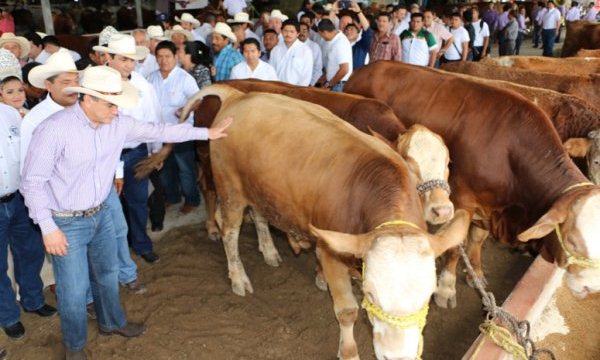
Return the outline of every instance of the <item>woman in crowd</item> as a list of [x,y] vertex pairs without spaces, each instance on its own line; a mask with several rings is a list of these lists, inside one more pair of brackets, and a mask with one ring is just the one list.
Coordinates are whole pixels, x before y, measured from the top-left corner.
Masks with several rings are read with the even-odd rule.
[[184,69],[193,76],[200,89],[211,84],[212,82],[210,68],[210,49],[206,45],[199,41],[189,41],[185,45],[183,54],[179,53],[179,61]]
[[20,64],[17,58],[9,51],[4,49],[0,49],[0,100],[4,103],[18,110],[22,117],[24,117],[27,111],[24,107],[26,99],[24,84],[21,79],[21,73]]

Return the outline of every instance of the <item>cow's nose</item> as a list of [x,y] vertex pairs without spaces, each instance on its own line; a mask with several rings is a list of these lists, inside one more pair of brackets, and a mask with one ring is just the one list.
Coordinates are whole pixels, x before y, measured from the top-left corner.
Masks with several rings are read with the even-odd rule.
[[441,218],[447,218],[451,217],[452,213],[452,206],[443,205],[441,206],[436,206],[432,207],[432,211],[436,217]]

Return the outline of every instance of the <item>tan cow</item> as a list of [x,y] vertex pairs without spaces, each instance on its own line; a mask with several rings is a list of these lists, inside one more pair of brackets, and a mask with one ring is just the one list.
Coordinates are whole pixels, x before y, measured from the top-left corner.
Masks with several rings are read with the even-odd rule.
[[537,56],[503,56],[501,57],[487,57],[481,60],[482,64],[494,65],[517,69],[560,74],[583,75],[600,72],[600,58],[582,58],[578,57],[562,58],[556,58]]
[[457,210],[455,218],[436,235],[427,234],[418,195],[415,189],[417,180],[409,169],[409,165],[392,149],[373,137],[360,132],[321,106],[275,94],[257,93],[245,94],[224,85],[214,85],[207,89],[221,99],[222,105],[215,119],[216,125],[226,116],[235,114],[235,121],[228,129],[228,137],[210,147],[214,177],[223,217],[222,235],[234,292],[243,295],[249,282],[238,253],[238,238],[244,210],[248,205],[254,209],[259,242],[265,244],[271,242],[267,222],[296,237],[316,241],[318,253],[334,304],[334,310],[340,326],[339,358],[358,359],[358,351],[352,330],[358,314],[358,304],[353,294],[349,274],[357,258],[363,261],[363,306],[367,308],[373,328],[374,351],[378,359],[415,359],[419,354],[419,345],[423,323],[419,321],[397,324],[415,313],[422,319],[435,287],[435,256],[459,242],[466,233],[467,222],[465,212]]
[[600,49],[580,49],[575,56],[576,57],[584,57],[595,58],[600,57]]

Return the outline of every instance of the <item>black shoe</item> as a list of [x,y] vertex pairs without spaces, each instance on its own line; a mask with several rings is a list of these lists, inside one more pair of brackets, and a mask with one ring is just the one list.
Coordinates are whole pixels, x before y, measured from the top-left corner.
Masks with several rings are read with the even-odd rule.
[[6,359],[5,358],[7,355],[7,351],[5,349],[1,348],[0,349],[0,360]]
[[57,313],[57,309],[47,304],[44,304],[43,306],[36,310],[26,310],[24,311],[30,313],[34,313],[42,317],[50,317],[56,314]]
[[8,327],[3,327],[3,329],[7,336],[13,339],[17,339],[22,338],[25,334],[25,329],[23,325],[19,320],[18,322]]
[[143,254],[140,255],[146,262],[150,264],[154,264],[160,261],[160,259],[158,255],[151,251],[152,252],[150,252]]
[[143,334],[146,330],[145,325],[140,323],[128,323],[127,325],[121,328],[109,331],[105,331],[99,328],[99,334],[104,336],[117,335],[130,338],[131,337],[137,337]]

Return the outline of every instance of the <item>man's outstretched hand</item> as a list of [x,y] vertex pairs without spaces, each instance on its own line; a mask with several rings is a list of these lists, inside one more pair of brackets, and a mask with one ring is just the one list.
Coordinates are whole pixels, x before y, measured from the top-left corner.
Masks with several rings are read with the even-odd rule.
[[208,136],[210,140],[213,140],[225,137],[227,137],[227,134],[225,133],[225,129],[231,125],[233,121],[233,117],[227,117],[220,122],[219,125],[212,127],[208,129]]

